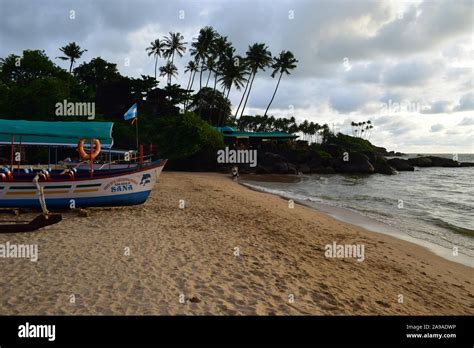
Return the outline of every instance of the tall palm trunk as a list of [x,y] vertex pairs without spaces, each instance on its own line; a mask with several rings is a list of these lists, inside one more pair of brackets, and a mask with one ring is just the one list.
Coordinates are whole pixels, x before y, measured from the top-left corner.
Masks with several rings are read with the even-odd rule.
[[190,87],[191,80],[193,73],[194,72],[190,71],[190,74],[188,82],[186,89],[188,91],[189,89],[189,85]]
[[201,65],[200,76],[200,89],[202,89],[202,74],[204,67],[204,63],[203,61]]
[[193,86],[194,81],[196,72],[198,70],[195,70],[192,76],[191,84],[190,85],[188,90],[191,91]]
[[74,64],[74,59],[71,59],[70,67],[69,71],[70,75],[72,71],[73,62]]
[[[214,82],[213,91],[213,97],[215,94],[217,83],[217,79],[218,75],[215,71],[214,78],[215,78]],[[213,109],[214,103],[214,99],[212,99],[211,108],[210,116],[212,120]],[[218,120],[217,122],[219,127],[221,120],[221,115],[218,116]]]
[[158,58],[159,57],[155,56],[155,81],[157,78],[157,64]]
[[234,118],[234,122],[235,122],[241,105],[247,91],[250,81],[250,80],[252,73],[249,75],[249,79],[247,81],[246,88],[245,86],[244,92],[242,96],[241,100],[235,114]]
[[[192,78],[190,83],[187,89],[188,93],[189,92],[193,89],[192,88],[194,82],[195,76],[197,70],[194,70],[194,72],[191,72],[191,74]],[[185,111],[187,110],[188,104],[188,99],[185,104]]]
[[218,75],[219,74],[215,73],[215,77],[213,90],[215,93],[217,83],[217,79]]
[[253,75],[252,80],[249,87],[249,92],[248,90],[247,96],[245,102],[241,111],[241,113],[240,117],[242,117],[247,103],[248,101],[248,100],[251,90],[254,80],[255,76],[256,76],[256,72],[254,72]]
[[208,79],[207,77],[206,87],[208,87],[208,85],[212,71],[210,68],[209,72]]
[[226,98],[228,99],[229,97],[230,92],[232,85],[230,85],[227,92]]
[[280,83],[280,82],[283,72],[281,72],[276,86],[275,90],[271,99],[268,105],[264,114],[264,116],[266,116],[270,106],[273,101],[275,96]]

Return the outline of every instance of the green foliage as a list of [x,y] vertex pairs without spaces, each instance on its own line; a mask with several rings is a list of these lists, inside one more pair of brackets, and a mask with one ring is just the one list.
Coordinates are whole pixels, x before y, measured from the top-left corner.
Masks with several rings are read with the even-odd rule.
[[375,147],[368,140],[343,134],[339,132],[336,136],[332,136],[328,139],[328,143],[336,144],[348,150],[359,152],[376,152]]
[[223,138],[222,134],[217,131],[206,122],[193,113],[187,111],[186,113],[159,119],[156,130],[153,143],[157,144],[159,155],[164,158],[175,159],[180,159],[188,157],[200,151],[204,151],[212,149],[216,149],[224,147]]
[[321,144],[315,143],[314,143],[310,145],[311,152],[312,151],[313,151],[319,154],[320,157],[324,159],[331,159],[333,158],[332,155],[325,151],[321,149]]
[[201,116],[201,117],[212,125],[219,126],[226,124],[231,114],[230,102],[219,91],[204,87],[194,96],[190,109]]
[[99,86],[105,82],[116,81],[122,78],[117,69],[116,64],[110,63],[106,61],[99,57],[98,57],[91,60],[90,62],[81,64],[80,66],[74,69],[74,74],[81,84],[86,85],[92,88],[95,92]]

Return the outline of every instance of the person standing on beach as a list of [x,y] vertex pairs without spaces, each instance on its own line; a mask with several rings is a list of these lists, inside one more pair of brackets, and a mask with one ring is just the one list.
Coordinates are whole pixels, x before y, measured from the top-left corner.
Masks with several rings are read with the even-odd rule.
[[233,167],[232,168],[232,173],[233,179],[235,182],[238,178],[239,177],[238,168],[239,167],[235,166]]

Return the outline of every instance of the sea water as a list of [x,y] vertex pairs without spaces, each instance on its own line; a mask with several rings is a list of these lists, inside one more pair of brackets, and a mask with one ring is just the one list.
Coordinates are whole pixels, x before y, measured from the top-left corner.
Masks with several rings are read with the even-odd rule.
[[[474,267],[474,167],[450,168],[429,167],[425,168],[415,167],[415,172],[401,172],[396,175],[375,174],[371,175],[346,175],[338,174],[324,175],[318,174],[302,175],[296,180],[289,182],[276,181],[267,176],[251,177],[242,181],[250,187],[292,199],[326,212],[339,219],[361,225],[371,230],[388,233],[404,239],[417,242],[422,245],[435,247],[439,254],[448,258]],[[474,154],[458,154],[459,162],[474,162]],[[451,155],[436,154],[436,156],[451,158]]]

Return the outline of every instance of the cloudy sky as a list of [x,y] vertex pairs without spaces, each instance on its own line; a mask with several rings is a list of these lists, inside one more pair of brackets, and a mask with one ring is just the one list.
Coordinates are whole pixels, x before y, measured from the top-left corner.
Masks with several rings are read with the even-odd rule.
[[[279,117],[295,116],[299,120],[307,119],[320,123],[327,123],[337,131],[350,134],[350,122],[371,120],[375,127],[370,139],[376,144],[398,151],[420,153],[427,152],[474,153],[473,31],[474,15],[473,2],[469,0],[388,1],[346,0],[307,1],[261,0],[241,1],[217,0],[156,1],[91,0],[69,1],[0,0],[0,58],[12,53],[18,54],[24,49],[44,49],[51,58],[60,55],[58,48],[73,40],[88,50],[79,63],[98,56],[115,63],[122,74],[135,77],[154,74],[153,58],[147,56],[145,49],[153,39],[162,37],[171,31],[182,33],[190,43],[202,26],[211,25],[220,33],[227,36],[241,55],[251,43],[266,42],[274,56],[282,50],[291,50],[299,61],[297,69],[289,76],[284,76],[271,110],[272,114]],[[246,113],[263,115],[276,83],[269,70],[257,74]],[[190,60],[188,51],[183,58],[177,60],[181,83],[186,86],[187,76],[183,74],[183,66]],[[241,94],[235,90],[230,96],[234,107],[240,99]],[[66,68],[68,64],[56,59],[56,63]]]

